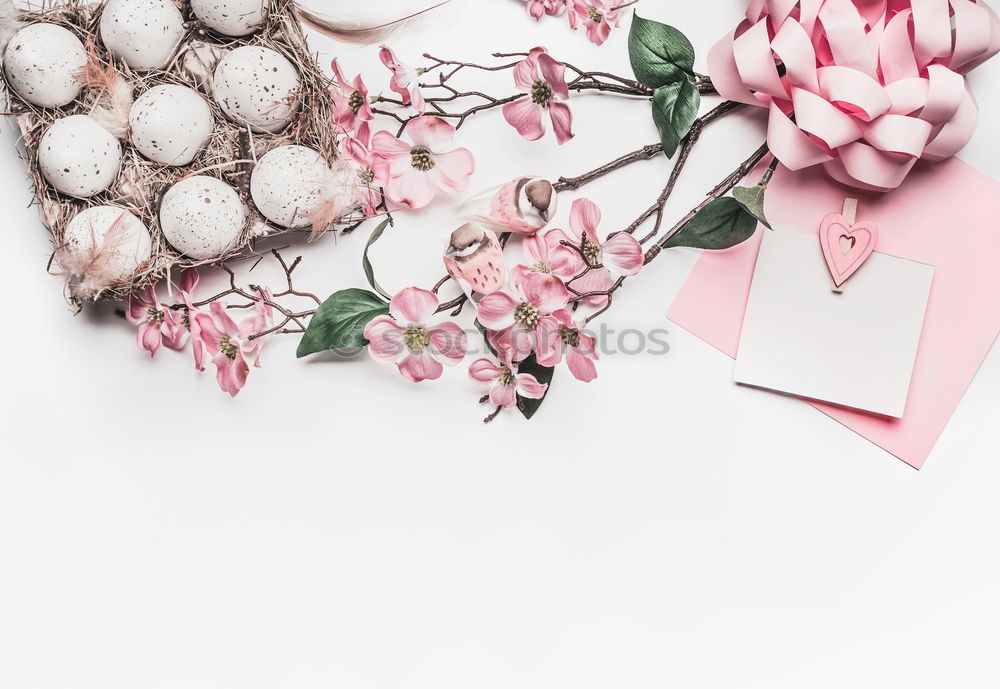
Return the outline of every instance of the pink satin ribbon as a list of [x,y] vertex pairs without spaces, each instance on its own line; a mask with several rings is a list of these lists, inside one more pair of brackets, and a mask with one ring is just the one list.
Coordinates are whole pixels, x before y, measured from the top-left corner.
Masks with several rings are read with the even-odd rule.
[[832,177],[853,187],[884,191],[898,186],[918,159],[944,160],[956,154],[973,136],[979,112],[964,75],[1000,51],[1000,18],[981,0],[749,0],[745,21],[713,47],[708,56],[710,74],[719,93],[729,99],[769,109],[768,142],[773,154],[793,171],[821,163]]

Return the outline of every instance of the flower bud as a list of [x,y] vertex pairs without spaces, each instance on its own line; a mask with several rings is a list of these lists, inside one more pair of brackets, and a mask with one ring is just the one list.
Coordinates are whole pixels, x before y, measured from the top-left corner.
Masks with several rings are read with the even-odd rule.
[[449,275],[459,283],[465,293],[471,297],[471,293],[488,294],[502,287],[506,279],[506,269],[501,246],[496,234],[479,223],[473,221],[463,225],[452,233],[449,246],[444,257],[444,262]]
[[512,231],[522,234],[534,234],[543,228],[555,214],[557,209],[557,194],[552,184],[545,179],[525,176],[516,179],[502,186],[493,198],[491,205],[491,215],[493,220]]

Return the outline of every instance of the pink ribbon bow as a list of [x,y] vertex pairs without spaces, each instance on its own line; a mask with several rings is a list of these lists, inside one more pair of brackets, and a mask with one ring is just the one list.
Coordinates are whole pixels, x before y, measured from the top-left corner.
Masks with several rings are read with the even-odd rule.
[[833,178],[850,186],[882,191],[898,187],[918,159],[943,160],[955,154],[972,138],[979,112],[964,75],[1000,50],[1000,19],[982,0],[749,0],[745,21],[713,47],[708,56],[710,74],[719,93],[729,99],[769,109],[768,142],[773,154],[793,171],[821,163]]

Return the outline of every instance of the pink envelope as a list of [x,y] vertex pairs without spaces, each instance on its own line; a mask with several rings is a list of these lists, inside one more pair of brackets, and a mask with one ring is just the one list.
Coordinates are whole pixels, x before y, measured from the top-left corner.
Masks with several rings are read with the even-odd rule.
[[[936,269],[906,408],[902,419],[890,419],[819,402],[808,403],[914,467],[921,468],[1000,331],[1000,184],[957,158],[935,164],[919,163],[904,184],[892,193],[867,195],[838,185],[816,168],[793,173],[780,167],[767,190],[766,213],[770,221],[804,231],[817,231],[824,215],[841,209],[845,195],[860,198],[859,219],[873,220],[880,229],[879,251],[935,265]],[[725,252],[704,252],[667,313],[671,320],[735,359],[760,238],[761,229],[752,240]]]

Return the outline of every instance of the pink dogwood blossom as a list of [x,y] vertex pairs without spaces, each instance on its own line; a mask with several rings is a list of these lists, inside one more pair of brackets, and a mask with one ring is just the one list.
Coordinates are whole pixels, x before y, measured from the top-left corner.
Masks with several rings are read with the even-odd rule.
[[418,83],[419,71],[399,62],[394,53],[388,46],[381,45],[379,56],[382,62],[392,73],[390,84],[391,90],[399,94],[404,105],[412,105],[421,116],[425,111],[425,102]]
[[[588,199],[576,199],[572,204],[570,217],[571,241],[580,248],[585,263],[593,268],[572,284],[575,291],[583,293],[608,290],[619,277],[635,275],[641,270],[644,260],[643,250],[639,243],[631,234],[619,232],[603,243],[598,237],[596,231],[601,219],[601,213],[598,207]],[[603,296],[596,296],[587,300],[591,303],[601,303],[607,299]]]
[[428,326],[427,321],[436,311],[440,301],[435,293],[415,287],[408,287],[395,295],[390,302],[390,315],[377,317],[368,323],[364,330],[364,337],[369,341],[368,350],[372,357],[378,361],[395,364],[403,376],[414,382],[439,378],[443,371],[443,365],[456,365],[462,361],[467,351],[467,335],[456,323],[450,321]]
[[565,78],[565,65],[552,58],[543,46],[531,49],[527,58],[513,68],[515,85],[529,94],[525,97],[504,106],[502,110],[505,118],[525,139],[532,141],[540,139],[546,131],[543,115],[548,114],[558,143],[562,144],[573,138],[572,125],[572,114],[568,106],[562,102],[570,98]]
[[128,322],[138,327],[137,340],[139,348],[149,352],[154,357],[162,345],[177,350],[182,349],[189,333],[181,321],[181,314],[159,302],[156,293],[156,283],[154,282],[129,296],[129,303],[126,315]]
[[366,127],[354,136],[347,136],[342,139],[340,148],[343,153],[357,164],[358,171],[357,180],[364,190],[362,194],[362,212],[367,216],[373,216],[382,201],[382,195],[380,189],[384,187],[388,178],[388,163],[371,149],[371,137]]
[[574,377],[583,382],[590,382],[598,376],[594,362],[599,358],[596,349],[596,339],[582,331],[573,319],[572,313],[567,308],[552,313],[553,318],[558,325],[558,331],[561,345],[553,350],[553,354],[543,360],[539,357],[539,363],[545,366],[554,366],[561,360],[564,352],[567,365]]
[[332,93],[334,112],[333,117],[334,123],[346,133],[352,133],[361,129],[368,129],[368,124],[374,117],[368,95],[368,90],[359,73],[351,83],[347,80],[337,59],[333,59],[332,66],[337,86]]
[[541,233],[528,237],[523,240],[522,248],[527,259],[527,265],[518,267],[527,271],[555,275],[565,282],[570,280],[584,269],[585,265],[579,253],[562,243],[570,241],[569,235],[559,229],[550,229],[543,234]]
[[557,276],[541,273],[528,273],[515,271],[512,276],[511,286],[484,296],[477,307],[477,318],[486,329],[503,332],[503,338],[508,342],[514,361],[521,361],[534,350],[540,359],[551,355],[552,349],[558,346],[558,325],[550,314],[566,307],[570,294],[561,280]]
[[469,373],[472,380],[490,385],[489,398],[493,404],[503,408],[513,407],[516,403],[518,395],[530,399],[542,399],[547,389],[547,384],[541,384],[532,374],[518,373],[518,365],[512,362],[510,350],[503,349],[498,352],[499,364],[485,358],[478,359],[470,365]]
[[189,332],[194,361],[196,370],[203,371],[205,367],[204,362],[205,347],[201,337],[201,329],[198,317],[201,312],[195,305],[193,293],[200,279],[197,269],[191,268],[182,273],[179,287],[178,300],[183,306],[181,318],[181,323]]
[[226,301],[216,301],[211,304],[209,312],[201,312],[195,315],[200,340],[216,367],[218,384],[222,390],[235,397],[243,387],[249,375],[251,361],[256,368],[261,366],[261,351],[265,343],[264,337],[252,338],[270,328],[272,317],[272,308],[263,300],[271,300],[269,289],[259,292],[260,300],[255,302],[252,314],[237,324],[228,314]]
[[612,28],[619,26],[622,0],[569,0],[569,21],[571,26],[575,31],[582,24],[590,41],[597,45],[603,44],[609,36]]
[[372,140],[372,150],[388,162],[388,177],[385,189],[390,199],[401,206],[413,209],[423,207],[430,203],[437,191],[452,195],[465,190],[475,169],[475,161],[471,152],[465,148],[446,150],[455,133],[455,128],[444,120],[434,116],[420,116],[409,121],[404,132],[413,143],[407,143],[386,131],[377,131]]
[[526,8],[528,12],[533,18],[538,19],[545,15],[554,16],[560,16],[566,12],[567,4],[567,0],[527,0],[526,4]]

